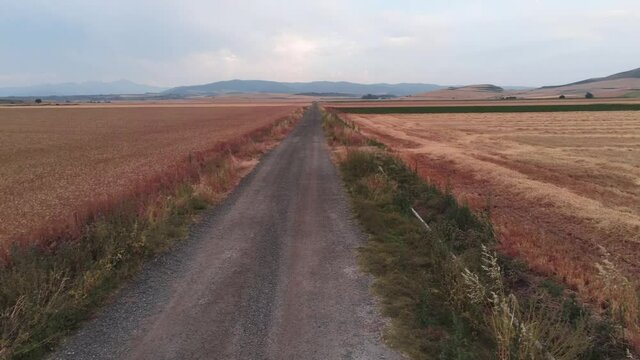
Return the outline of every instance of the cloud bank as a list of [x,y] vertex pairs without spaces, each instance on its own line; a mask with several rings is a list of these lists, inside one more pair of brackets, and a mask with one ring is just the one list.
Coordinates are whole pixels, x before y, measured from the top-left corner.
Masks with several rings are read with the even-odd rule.
[[546,0],[523,2],[496,0],[454,0],[445,2],[407,1],[393,3],[382,1],[221,1],[147,1],[48,1],[24,0],[3,4],[0,19],[0,86],[18,86],[52,82],[95,80],[111,81],[124,78],[153,85],[166,86],[202,83],[235,78],[286,81],[341,80],[364,82],[423,82],[447,84],[494,83],[505,85],[544,85],[564,83],[639,67],[640,51],[636,35],[640,33],[640,4],[637,0],[583,1],[566,0],[561,2]]

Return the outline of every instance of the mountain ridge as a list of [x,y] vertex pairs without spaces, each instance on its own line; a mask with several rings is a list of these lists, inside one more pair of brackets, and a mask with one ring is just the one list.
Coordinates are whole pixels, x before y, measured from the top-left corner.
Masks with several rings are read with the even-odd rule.
[[407,96],[431,92],[439,90],[482,90],[496,93],[512,90],[528,91],[560,89],[565,87],[576,86],[607,81],[625,79],[640,79],[640,67],[604,77],[591,78],[563,85],[544,86],[537,88],[518,86],[498,86],[490,84],[478,84],[472,85],[450,86],[427,83],[375,83],[367,84],[343,81],[282,82],[265,80],[245,80],[237,79],[213,82],[204,84],[181,86],[169,88],[165,88],[136,83],[128,80],[121,80],[109,82],[93,81],[79,82],[71,82],[20,87],[0,87],[0,97],[32,97],[65,96],[133,95],[140,94],[156,94],[160,96],[176,96],[180,97],[189,96],[207,96],[232,93],[270,93],[293,94],[336,94],[358,96],[370,94],[375,95],[386,95]]
[[407,83],[389,84],[385,83],[365,84],[343,81],[322,81],[300,82],[282,82],[262,80],[248,80],[232,79],[234,80],[221,81],[198,85],[174,87],[165,91],[162,94],[183,95],[213,95],[223,93],[237,92],[280,93],[292,94],[303,93],[339,93],[359,95],[372,94],[381,94],[408,95],[440,89],[446,87],[437,84],[417,83]]

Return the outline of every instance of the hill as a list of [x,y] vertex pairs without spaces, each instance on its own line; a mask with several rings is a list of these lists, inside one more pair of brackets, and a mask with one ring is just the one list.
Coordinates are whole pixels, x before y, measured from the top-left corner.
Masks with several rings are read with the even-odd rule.
[[382,83],[366,84],[341,81],[284,82],[261,80],[241,80],[237,79],[197,85],[175,87],[168,89],[139,84],[126,80],[107,82],[92,81],[77,83],[50,84],[24,87],[10,87],[0,88],[0,97],[34,97],[104,95],[122,95],[155,93],[158,97],[174,97],[205,96],[231,94],[254,94],[258,93],[283,94],[302,94],[316,96],[349,96],[360,97],[368,94],[376,96],[384,95],[411,96],[416,99],[435,100],[483,100],[509,98],[515,96],[519,98],[550,98],[562,95],[570,97],[583,97],[586,92],[591,92],[597,97],[611,97],[640,96],[640,68],[603,77],[592,78],[563,85],[546,86],[536,89],[513,86],[502,87],[490,84],[483,84],[449,87],[426,83],[400,83],[394,84]]
[[492,84],[478,84],[476,85],[471,85],[459,87],[451,87],[447,89],[450,90],[473,91],[488,92],[495,92],[493,93],[503,92],[504,90],[503,88]]
[[640,79],[640,68],[614,74],[609,76],[597,78],[592,78],[576,82],[563,85],[547,86],[541,88],[555,88],[562,87],[579,85],[605,81],[623,79],[630,79],[635,78]]
[[563,95],[568,98],[583,98],[587,92],[593,93],[596,98],[614,98],[629,97],[640,90],[640,78],[618,78],[620,79],[604,80],[589,82],[581,82],[570,85],[559,86],[555,87],[545,87],[525,92],[513,92],[513,96],[525,98],[554,98]]
[[214,95],[234,92],[255,93],[283,93],[288,94],[311,93],[331,93],[352,94],[358,96],[369,94],[390,94],[402,96],[431,91],[443,88],[442,86],[433,84],[411,83],[389,84],[384,83],[372,84],[364,84],[348,82],[317,81],[311,82],[280,82],[260,80],[239,80],[223,81],[200,85],[176,87],[165,91],[164,94],[181,95],[185,96],[192,95]]
[[414,98],[428,100],[479,100],[498,99],[503,97],[505,90],[501,87],[491,84],[478,84],[476,85],[472,85],[456,87],[448,87],[448,88],[416,95]]
[[557,98],[563,95],[567,98],[583,98],[588,91],[598,98],[640,97],[640,68],[632,70],[618,73],[608,76],[583,80],[564,85],[548,86],[532,89],[519,89],[515,87],[508,87],[504,88],[489,84],[482,84],[448,88],[413,96],[417,99],[430,100],[490,100],[519,98],[520,99],[548,99]]
[[569,98],[583,98],[588,91],[596,97],[602,98],[636,97],[640,95],[640,68],[614,74],[606,77],[592,78],[563,85],[547,86],[525,92],[519,91],[512,92],[512,95],[520,98],[553,98],[562,95]]

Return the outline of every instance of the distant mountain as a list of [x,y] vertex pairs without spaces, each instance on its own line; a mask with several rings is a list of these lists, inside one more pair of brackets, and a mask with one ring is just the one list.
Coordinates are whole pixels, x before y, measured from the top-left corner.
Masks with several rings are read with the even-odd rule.
[[89,81],[80,83],[68,83],[50,84],[22,87],[8,87],[0,88],[0,96],[8,97],[9,96],[23,97],[34,96],[65,96],[88,95],[108,95],[131,94],[156,93],[160,92],[166,89],[132,82],[127,80],[121,80],[112,82]]
[[221,93],[246,92],[282,93],[291,93],[292,89],[282,83],[273,81],[255,80],[229,80],[200,85],[184,86],[177,87],[166,90],[163,94],[182,95],[209,95]]
[[541,88],[556,88],[560,87],[587,84],[597,82],[613,80],[624,79],[640,78],[640,68],[614,74],[609,76],[596,78],[592,78],[584,80],[563,85],[545,86]]
[[367,94],[391,94],[402,96],[431,91],[443,88],[443,86],[432,84],[411,83],[389,84],[384,83],[372,84],[363,84],[348,82],[314,81],[315,82],[281,82],[258,80],[230,80],[201,85],[187,86],[183,86],[170,89],[163,92],[165,94],[188,96],[191,95],[212,95],[226,93],[242,92],[247,93],[281,93],[292,94],[305,93],[334,93],[351,94],[359,96]]

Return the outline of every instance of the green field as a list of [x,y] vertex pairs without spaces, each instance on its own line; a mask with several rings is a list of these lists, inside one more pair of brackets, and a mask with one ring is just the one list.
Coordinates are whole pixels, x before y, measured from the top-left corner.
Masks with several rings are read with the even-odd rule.
[[413,113],[509,113],[532,112],[560,112],[583,111],[640,111],[640,104],[567,104],[565,105],[503,105],[495,106],[491,105],[485,106],[414,106],[392,107],[352,107],[338,108],[341,112],[363,114],[379,114],[402,113],[408,114]]

